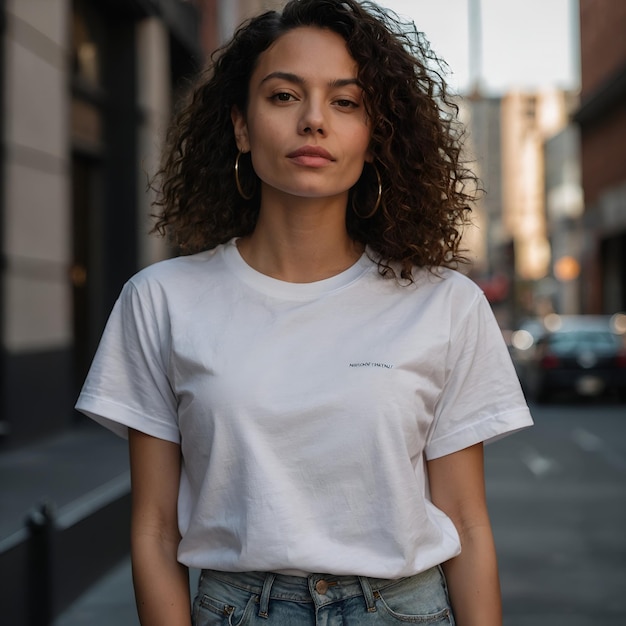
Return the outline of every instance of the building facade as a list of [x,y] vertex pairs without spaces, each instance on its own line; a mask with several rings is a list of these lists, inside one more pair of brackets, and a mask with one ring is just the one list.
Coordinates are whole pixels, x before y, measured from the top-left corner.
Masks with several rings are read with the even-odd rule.
[[480,236],[474,235],[476,263],[471,275],[484,290],[502,327],[511,329],[521,317],[549,312],[553,305],[552,254],[546,199],[546,169],[548,165],[545,148],[546,142],[566,128],[576,96],[572,93],[556,89],[533,91],[510,91],[497,98],[474,93],[465,98],[462,107],[469,132],[469,158],[473,161],[472,167],[481,179],[484,192],[478,203],[475,222]]
[[582,181],[585,199],[582,297],[585,313],[611,313],[626,310],[626,36],[626,3],[609,0],[580,0],[581,62],[581,105],[574,117],[580,128],[581,141]]
[[501,98],[484,96],[477,90],[460,101],[460,119],[468,130],[464,146],[466,156],[472,170],[480,179],[481,192],[471,214],[472,225],[464,239],[464,245],[471,251],[472,263],[470,275],[483,289],[502,327],[510,327],[513,307],[511,300],[511,287],[514,281],[514,268],[511,255],[512,245],[512,235],[504,228],[502,216],[502,139]]
[[581,291],[581,277],[582,249],[584,232],[582,222],[584,203],[581,184],[580,161],[580,136],[578,127],[571,122],[560,132],[549,139],[544,145],[546,202],[546,212],[552,257],[551,270],[551,292],[553,309],[560,314],[578,314],[582,312]]
[[172,94],[181,79],[195,70],[201,57],[197,10],[192,4],[171,0],[4,0],[0,5],[3,30],[0,50],[2,154],[0,165],[0,215],[3,261],[0,271],[1,352],[0,361],[0,447],[13,447],[63,430],[81,418],[71,409],[109,312],[123,282],[139,268],[168,254],[165,247],[146,235],[149,229],[150,197],[146,192],[146,177],[157,162],[160,136],[170,116]]

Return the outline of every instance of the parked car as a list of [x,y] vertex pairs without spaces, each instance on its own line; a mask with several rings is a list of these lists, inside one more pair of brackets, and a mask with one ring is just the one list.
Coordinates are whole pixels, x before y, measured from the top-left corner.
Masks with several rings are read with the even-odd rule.
[[525,326],[514,333],[512,339],[512,356],[526,395],[531,401],[546,401],[557,392],[568,392],[583,396],[595,396],[611,392],[626,400],[626,316],[619,314],[615,316],[564,316],[552,315],[542,320],[539,326],[527,320]]

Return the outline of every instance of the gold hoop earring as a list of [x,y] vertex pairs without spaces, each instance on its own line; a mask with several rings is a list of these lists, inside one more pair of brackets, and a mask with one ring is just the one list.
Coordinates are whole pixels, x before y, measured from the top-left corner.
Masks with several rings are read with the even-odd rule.
[[240,150],[237,155],[234,166],[235,178],[236,185],[239,195],[245,200],[251,200],[254,195],[254,193],[247,195],[244,191],[241,185],[239,175],[239,162],[241,155],[244,153]]
[[364,220],[369,219],[375,215],[379,208],[381,204],[382,200],[382,182],[380,174],[378,169],[374,163],[369,164],[372,166],[376,174],[378,191],[377,192],[377,198],[374,207],[368,214],[364,215],[360,214],[356,209],[354,200],[355,194],[353,194],[352,199],[352,207],[353,211],[357,217]]

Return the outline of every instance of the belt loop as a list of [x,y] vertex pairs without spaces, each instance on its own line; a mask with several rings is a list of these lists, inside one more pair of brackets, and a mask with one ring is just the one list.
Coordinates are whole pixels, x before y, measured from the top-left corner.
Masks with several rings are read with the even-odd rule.
[[375,599],[373,593],[370,583],[367,577],[362,576],[358,576],[358,579],[361,586],[366,603],[367,611],[371,613],[377,611],[375,603]]
[[264,581],[260,598],[260,603],[258,616],[262,618],[269,618],[269,602],[271,590],[274,581],[276,577],[276,575],[272,573],[267,573]]

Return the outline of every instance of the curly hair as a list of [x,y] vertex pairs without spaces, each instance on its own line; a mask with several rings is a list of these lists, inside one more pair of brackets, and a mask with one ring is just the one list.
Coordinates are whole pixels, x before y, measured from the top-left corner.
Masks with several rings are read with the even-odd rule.
[[[238,192],[232,167],[238,153],[231,118],[231,108],[246,112],[250,79],[260,55],[280,36],[297,27],[312,26],[330,30],[342,36],[358,67],[357,79],[364,92],[364,103],[372,128],[370,148],[383,185],[382,202],[374,215],[362,217],[352,207],[375,207],[379,184],[374,169],[366,164],[358,183],[350,190],[345,222],[349,235],[376,253],[381,274],[411,279],[413,267],[454,267],[468,261],[460,247],[463,228],[469,221],[469,206],[476,196],[478,179],[462,163],[463,130],[458,120],[458,108],[444,81],[445,64],[433,53],[424,35],[375,3],[352,0],[290,0],[281,12],[269,11],[242,24],[230,42],[213,54],[211,66],[199,75],[188,100],[175,117],[169,131],[163,163],[155,178],[158,187],[156,232],[169,236],[181,255],[213,248],[237,236],[246,236],[254,230],[260,207],[260,185],[249,179],[244,186],[254,190],[247,201]],[[240,168],[255,177],[249,159]]]

